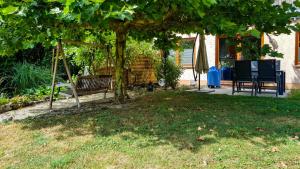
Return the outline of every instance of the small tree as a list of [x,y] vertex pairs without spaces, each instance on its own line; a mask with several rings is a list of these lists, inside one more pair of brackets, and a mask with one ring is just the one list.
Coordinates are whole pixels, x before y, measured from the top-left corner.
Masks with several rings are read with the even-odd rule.
[[178,65],[172,60],[170,58],[166,58],[166,60],[158,65],[156,69],[156,76],[158,80],[163,79],[165,80],[165,88],[170,87],[173,89],[174,89],[177,87],[179,80],[179,79],[182,74],[182,67]]

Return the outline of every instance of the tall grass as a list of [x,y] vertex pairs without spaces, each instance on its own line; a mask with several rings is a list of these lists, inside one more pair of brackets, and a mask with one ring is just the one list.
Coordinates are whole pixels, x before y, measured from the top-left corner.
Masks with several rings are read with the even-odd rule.
[[4,81],[4,77],[1,77],[0,75],[0,93],[1,95],[3,88],[2,90],[2,85]]
[[14,66],[13,71],[13,75],[11,83],[17,93],[19,93],[27,89],[37,88],[37,87],[45,85],[50,85],[51,83],[51,74],[49,69],[44,67],[37,66],[33,64],[25,63],[18,63]]
[[10,89],[9,88],[10,86],[6,83],[10,80],[10,76],[9,75],[1,74],[0,75],[0,97],[3,97],[1,96],[6,95],[6,91]]

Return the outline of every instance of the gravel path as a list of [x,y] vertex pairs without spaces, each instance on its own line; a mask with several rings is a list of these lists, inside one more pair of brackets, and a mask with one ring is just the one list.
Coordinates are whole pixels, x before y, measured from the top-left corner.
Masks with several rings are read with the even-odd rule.
[[[46,102],[27,107],[21,109],[15,110],[10,111],[2,114],[0,114],[0,123],[2,122],[16,120],[20,120],[25,119],[29,117],[32,117],[41,115],[49,113],[49,114],[53,111],[61,109],[65,109],[70,108],[77,106],[76,102],[74,98],[60,100],[53,102],[53,110],[49,110],[49,102]],[[109,99],[113,98],[113,93],[107,93],[106,99],[104,99],[104,94],[102,93],[97,93],[99,94],[88,95],[79,97],[80,103],[85,103],[93,101],[106,101]]]

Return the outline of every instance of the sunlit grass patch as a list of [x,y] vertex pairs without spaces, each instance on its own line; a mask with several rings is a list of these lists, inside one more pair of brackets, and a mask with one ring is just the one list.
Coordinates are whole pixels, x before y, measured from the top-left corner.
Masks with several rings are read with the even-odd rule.
[[294,99],[283,99],[248,97],[240,96],[209,95],[179,91],[180,92],[160,92],[144,96],[128,104],[122,109],[99,109],[96,104],[89,107],[89,111],[75,114],[48,116],[0,125],[0,168],[137,168],[279,168],[287,166],[289,168],[299,168],[300,154],[300,113],[298,109],[300,102]]

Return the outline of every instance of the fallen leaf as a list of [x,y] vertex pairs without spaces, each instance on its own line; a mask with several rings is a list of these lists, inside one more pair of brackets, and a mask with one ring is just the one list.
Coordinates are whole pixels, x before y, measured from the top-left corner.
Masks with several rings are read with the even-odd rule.
[[207,160],[203,160],[203,165],[206,166],[208,165],[208,161]]
[[208,130],[211,132],[214,132],[214,130],[212,129]]
[[197,129],[199,131],[203,130],[203,128],[199,126]]
[[174,108],[168,108],[169,111],[174,111]]
[[197,138],[197,142],[198,141],[202,142],[205,141],[205,138],[200,136],[200,137]]
[[299,136],[293,136],[295,137],[291,137],[290,140],[296,141],[294,140],[299,140]]
[[200,107],[195,108],[194,110],[198,111],[202,111],[204,110]]
[[272,147],[271,151],[274,152],[279,152],[279,148],[277,147]]
[[277,164],[278,168],[288,168],[288,166],[283,162],[281,162]]
[[257,126],[256,131],[262,132],[266,130],[263,128],[258,127]]

